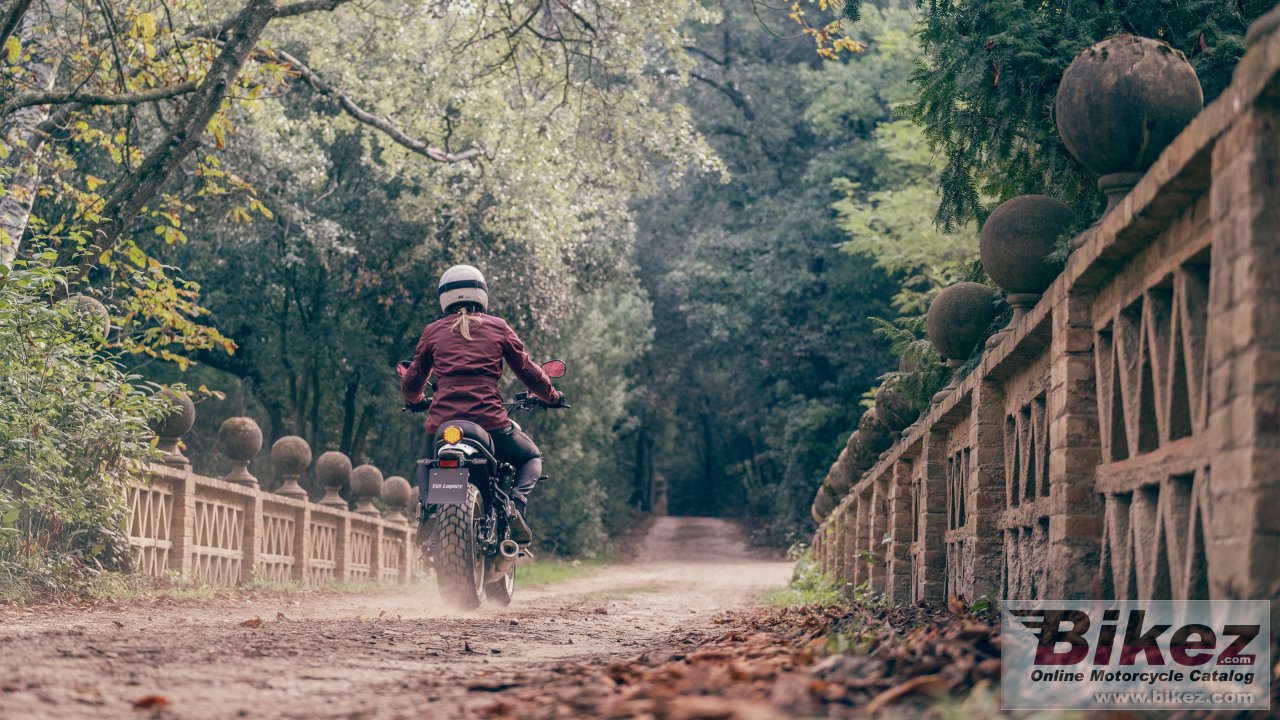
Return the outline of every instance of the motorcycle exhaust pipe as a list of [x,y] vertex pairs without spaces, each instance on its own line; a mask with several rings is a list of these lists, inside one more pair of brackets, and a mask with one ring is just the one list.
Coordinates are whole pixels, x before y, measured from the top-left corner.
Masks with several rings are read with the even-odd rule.
[[493,559],[489,575],[489,583],[506,574],[516,562],[520,553],[519,545],[515,541],[508,539],[501,542],[497,554]]

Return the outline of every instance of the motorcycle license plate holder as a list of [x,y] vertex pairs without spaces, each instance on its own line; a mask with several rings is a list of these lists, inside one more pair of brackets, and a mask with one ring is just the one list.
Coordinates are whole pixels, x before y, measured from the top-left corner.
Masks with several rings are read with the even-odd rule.
[[462,505],[467,501],[468,487],[470,480],[470,470],[466,468],[431,468],[429,474],[426,502],[433,505]]

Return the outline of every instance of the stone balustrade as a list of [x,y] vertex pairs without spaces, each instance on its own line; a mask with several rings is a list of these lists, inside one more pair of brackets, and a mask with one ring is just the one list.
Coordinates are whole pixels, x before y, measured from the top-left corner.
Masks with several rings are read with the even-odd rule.
[[[1054,242],[1073,221],[1063,204],[1040,195],[1012,199],[994,210],[981,233],[983,263],[1015,309],[1011,324],[987,343],[978,365],[962,377],[957,359],[970,356],[992,314],[993,291],[980,285],[944,289],[929,311],[929,337],[957,372],[920,419],[893,384],[885,387],[832,467],[814,502],[813,555],[828,574],[897,603],[965,598],[1280,599],[1280,201],[1280,8],[1256,24],[1230,88],[1202,111],[1194,73],[1181,55],[1154,41],[1121,36],[1087,49],[1065,73],[1055,115],[1068,150],[1100,177],[1109,204],[1099,221],[1072,239],[1065,263],[1054,262]],[[1272,628],[1280,627],[1280,602],[1272,602]]]
[[[367,464],[353,470],[349,458],[338,452],[325,452],[316,462],[316,474],[326,486],[326,497],[319,503],[310,502],[298,479],[311,463],[312,450],[303,438],[291,436],[277,440],[271,450],[273,464],[284,482],[276,493],[264,492],[251,471],[251,462],[262,446],[262,432],[251,418],[229,418],[219,430],[219,445],[232,467],[221,479],[196,474],[179,450],[179,440],[195,423],[195,408],[185,394],[171,393],[175,411],[153,426],[164,460],[147,466],[130,481],[128,531],[136,573],[158,577],[171,572],[195,581],[220,585],[233,585],[256,580],[293,582],[316,586],[336,581],[407,583],[419,565],[415,523],[409,522],[416,499],[404,477],[383,478],[380,470]],[[353,513],[338,492],[348,481],[358,506]],[[379,495],[388,509],[384,517],[372,502]]]

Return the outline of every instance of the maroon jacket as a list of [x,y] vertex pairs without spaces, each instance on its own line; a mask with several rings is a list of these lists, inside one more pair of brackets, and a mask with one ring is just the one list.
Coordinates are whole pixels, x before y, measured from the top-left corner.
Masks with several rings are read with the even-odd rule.
[[412,364],[402,379],[402,394],[407,402],[420,401],[429,376],[434,373],[437,384],[425,424],[426,432],[434,434],[442,422],[451,419],[467,419],[490,431],[505,429],[510,424],[498,386],[504,361],[534,394],[545,401],[552,402],[555,391],[550,379],[537,363],[531,360],[517,335],[502,318],[475,312],[470,323],[471,341],[450,329],[458,315],[449,315],[428,325],[419,339]]

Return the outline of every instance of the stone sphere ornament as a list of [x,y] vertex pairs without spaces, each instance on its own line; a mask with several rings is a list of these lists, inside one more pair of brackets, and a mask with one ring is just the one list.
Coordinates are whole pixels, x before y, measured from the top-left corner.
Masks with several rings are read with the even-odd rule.
[[1161,41],[1129,35],[1119,35],[1102,41],[1079,53],[1064,73],[1055,100],[1054,110],[1058,132],[1070,153],[1089,170],[1099,175],[1098,186],[1107,196],[1107,212],[1113,210],[1165,148],[1203,108],[1203,92],[1194,70],[1183,54]]
[[164,415],[148,422],[150,430],[158,437],[158,449],[164,453],[163,463],[168,466],[184,469],[191,467],[189,461],[181,452],[180,443],[182,436],[191,430],[194,425],[196,414],[194,403],[186,393],[166,388],[158,393],[158,399],[167,404],[168,408]]
[[970,355],[978,342],[999,313],[1000,294],[988,286],[974,282],[960,282],[943,289],[932,301],[926,316],[926,327],[929,340],[943,357],[953,372],[951,382],[931,398],[934,405],[943,401],[960,383],[959,369]]
[[346,485],[352,473],[352,463],[346,455],[337,451],[329,451],[320,455],[316,461],[315,470],[316,477],[323,485],[325,489],[325,496],[319,501],[320,505],[346,509],[347,503],[339,494],[342,487]]
[[1075,220],[1074,213],[1064,203],[1045,195],[1025,195],[1013,198],[1003,203],[994,210],[983,225],[980,235],[980,251],[984,269],[990,277],[1008,293],[1008,301],[1015,311],[1009,325],[992,336],[987,343],[988,348],[996,347],[1029,310],[1033,307],[1060,272],[1063,262],[1055,255],[1060,239],[1070,232]]
[[263,440],[261,429],[251,417],[232,417],[223,422],[219,429],[219,446],[222,453],[232,461],[232,469],[222,480],[255,488],[259,482],[248,470],[250,462],[262,448]]
[[398,524],[407,524],[408,520],[402,512],[409,508],[413,493],[410,484],[406,478],[399,476],[390,476],[382,483],[381,496],[384,504],[389,509],[383,514],[383,519]]
[[90,296],[82,294],[75,294],[67,297],[64,301],[78,319],[86,327],[92,329],[93,333],[98,334],[104,339],[108,336],[111,328],[110,313],[106,306],[100,301]]
[[373,498],[380,496],[383,483],[383,474],[378,468],[370,464],[363,464],[353,469],[350,474],[350,485],[352,493],[357,499],[356,513],[373,516],[380,516],[380,512],[373,503]]
[[900,434],[914,422],[920,413],[916,407],[898,386],[900,381],[895,377],[891,377],[882,384],[876,394],[875,407],[878,419],[889,429],[891,434]]
[[282,486],[275,491],[279,495],[305,500],[308,496],[307,491],[299,485],[299,481],[302,474],[311,463],[312,451],[305,439],[293,435],[280,438],[272,445],[271,452],[272,464],[282,481]]

